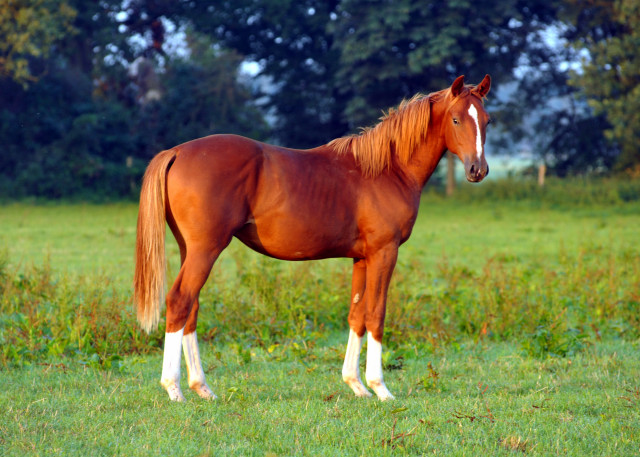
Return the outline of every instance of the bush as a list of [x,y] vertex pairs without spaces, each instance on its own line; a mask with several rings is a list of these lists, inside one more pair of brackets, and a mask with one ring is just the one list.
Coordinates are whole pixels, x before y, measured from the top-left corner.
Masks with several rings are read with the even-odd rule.
[[640,179],[632,179],[621,177],[601,178],[597,177],[587,178],[548,178],[541,188],[534,179],[526,177],[510,177],[496,180],[487,180],[479,186],[462,182],[453,198],[462,201],[521,202],[529,202],[534,204],[555,207],[587,207],[595,205],[608,206],[640,201]]

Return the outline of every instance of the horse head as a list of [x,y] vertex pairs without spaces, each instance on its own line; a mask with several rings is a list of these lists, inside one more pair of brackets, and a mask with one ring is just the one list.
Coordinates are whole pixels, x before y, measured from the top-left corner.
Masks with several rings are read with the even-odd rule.
[[489,167],[485,158],[484,149],[486,127],[490,122],[490,117],[483,107],[483,99],[490,90],[491,82],[491,77],[487,74],[478,86],[464,86],[464,78],[462,74],[453,83],[449,92],[449,103],[443,121],[444,136],[447,149],[458,157],[464,164],[466,177],[469,182],[481,182],[489,172]]

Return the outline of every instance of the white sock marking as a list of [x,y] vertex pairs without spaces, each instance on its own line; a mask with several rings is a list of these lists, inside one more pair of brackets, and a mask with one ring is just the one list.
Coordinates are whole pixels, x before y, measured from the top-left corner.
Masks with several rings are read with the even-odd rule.
[[481,157],[483,150],[480,128],[479,129],[478,113],[476,108],[472,103],[468,111],[469,114],[475,122],[476,126],[476,149],[478,160]]
[[205,383],[204,371],[202,369],[196,332],[192,332],[183,336],[183,349],[188,372],[189,385],[191,386],[195,383]]
[[161,383],[167,391],[171,400],[178,401],[185,400],[180,390],[180,374],[181,350],[184,328],[176,332],[169,332],[165,333],[164,353],[162,374],[161,379]]
[[352,389],[357,396],[371,396],[371,394],[362,383],[359,371],[359,358],[362,346],[363,338],[358,336],[351,328],[350,331],[349,336],[342,373],[343,379]]
[[394,399],[394,397],[388,390],[384,383],[383,379],[381,355],[382,355],[382,347],[381,342],[376,341],[373,337],[371,333],[368,333],[367,346],[366,379],[368,384],[374,391],[380,400]]
[[196,332],[194,332],[184,335],[182,340],[185,359],[187,367],[189,387],[195,390],[202,398],[216,398],[216,397],[205,382],[205,375],[201,363]]

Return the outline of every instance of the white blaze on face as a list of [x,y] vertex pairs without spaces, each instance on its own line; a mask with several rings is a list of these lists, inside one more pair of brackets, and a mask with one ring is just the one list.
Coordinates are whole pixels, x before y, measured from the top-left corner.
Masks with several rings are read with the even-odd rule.
[[483,152],[483,148],[481,135],[478,118],[478,113],[476,108],[472,103],[468,111],[469,114],[475,122],[476,128],[476,148],[477,156],[479,160]]

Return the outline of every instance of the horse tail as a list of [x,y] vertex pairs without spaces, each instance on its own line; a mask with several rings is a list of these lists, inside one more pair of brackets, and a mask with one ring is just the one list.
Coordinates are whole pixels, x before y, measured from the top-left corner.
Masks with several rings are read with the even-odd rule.
[[157,154],[150,162],[144,175],[141,191],[137,227],[134,280],[134,300],[137,310],[137,319],[142,328],[148,333],[157,327],[160,317],[160,305],[165,301],[166,273],[165,240],[165,230],[166,182],[167,172],[176,155],[176,151],[168,150]]

